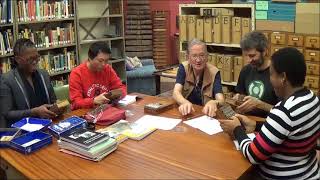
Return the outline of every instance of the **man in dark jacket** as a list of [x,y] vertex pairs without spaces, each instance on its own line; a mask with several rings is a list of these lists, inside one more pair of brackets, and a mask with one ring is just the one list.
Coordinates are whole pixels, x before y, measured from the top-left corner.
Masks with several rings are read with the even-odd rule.
[[0,89],[0,111],[6,122],[4,123],[0,123],[0,125],[9,127],[9,126],[22,118],[27,117],[54,118],[56,114],[48,109],[51,104],[55,103],[56,97],[50,82],[50,78],[48,72],[37,68],[37,64],[40,56],[37,51],[33,42],[28,39],[20,39],[16,41],[14,48],[14,62],[12,62],[15,67],[7,73],[2,75]]

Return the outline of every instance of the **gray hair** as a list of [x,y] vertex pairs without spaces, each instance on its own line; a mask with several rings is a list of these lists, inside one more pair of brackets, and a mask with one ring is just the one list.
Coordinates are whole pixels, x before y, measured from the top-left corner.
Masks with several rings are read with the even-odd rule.
[[245,35],[242,39],[240,43],[240,46],[243,51],[246,51],[251,49],[255,49],[260,52],[264,52],[267,47],[268,47],[268,43],[267,39],[264,34],[258,31],[253,31],[246,34]]
[[207,48],[206,44],[202,41],[198,39],[193,39],[189,41],[188,44],[187,50],[187,54],[189,54],[191,48],[195,45],[202,45],[204,47],[206,54],[207,52]]

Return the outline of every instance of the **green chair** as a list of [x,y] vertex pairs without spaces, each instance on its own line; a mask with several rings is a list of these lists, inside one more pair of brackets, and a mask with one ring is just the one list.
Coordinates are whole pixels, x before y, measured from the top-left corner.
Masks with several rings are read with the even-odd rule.
[[70,101],[69,94],[69,85],[62,85],[64,86],[60,86],[54,87],[54,91],[57,98],[57,100],[66,100]]

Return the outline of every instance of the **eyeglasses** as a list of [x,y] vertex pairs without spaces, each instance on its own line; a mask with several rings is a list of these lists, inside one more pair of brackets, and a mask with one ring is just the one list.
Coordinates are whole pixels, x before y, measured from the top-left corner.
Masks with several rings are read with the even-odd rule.
[[189,56],[191,60],[198,60],[196,59],[204,60],[207,56],[207,54],[200,54],[198,55],[194,54],[196,55],[191,55]]
[[23,60],[29,64],[31,64],[38,63],[40,60],[40,55],[38,55],[36,56],[27,58],[27,59],[20,56],[17,56],[17,58],[19,58]]

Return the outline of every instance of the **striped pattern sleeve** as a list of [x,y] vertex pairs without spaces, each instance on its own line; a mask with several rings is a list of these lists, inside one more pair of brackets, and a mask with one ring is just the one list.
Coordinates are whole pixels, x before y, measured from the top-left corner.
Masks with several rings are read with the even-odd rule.
[[282,144],[289,134],[292,128],[291,125],[290,115],[288,111],[284,108],[281,105],[272,109],[266,121],[261,128],[261,131],[257,134],[255,139],[252,142],[241,127],[237,127],[234,131],[235,136],[239,143],[241,151],[246,158],[253,164],[258,164],[268,159],[273,153],[277,152],[278,148]]

